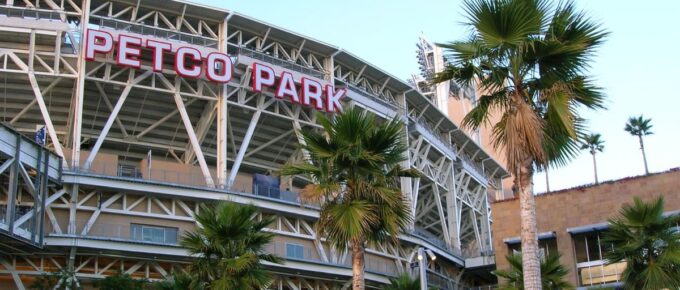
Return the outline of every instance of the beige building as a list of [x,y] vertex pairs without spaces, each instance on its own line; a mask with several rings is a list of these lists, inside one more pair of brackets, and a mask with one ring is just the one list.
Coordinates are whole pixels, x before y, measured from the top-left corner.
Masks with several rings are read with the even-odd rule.
[[[597,185],[578,187],[536,196],[536,211],[541,252],[545,254],[560,253],[561,261],[569,270],[568,280],[573,286],[584,287],[615,284],[619,282],[620,274],[625,267],[625,263],[610,265],[606,265],[601,255],[607,248],[600,242],[601,232],[607,229],[607,219],[615,216],[623,204],[632,202],[634,197],[639,197],[648,202],[662,195],[666,202],[665,212],[670,213],[680,209],[680,169],[676,168],[665,172],[605,182]],[[506,269],[509,265],[504,257],[512,252],[520,250],[520,220],[518,199],[507,199],[492,203],[493,221],[492,227],[497,269]]]

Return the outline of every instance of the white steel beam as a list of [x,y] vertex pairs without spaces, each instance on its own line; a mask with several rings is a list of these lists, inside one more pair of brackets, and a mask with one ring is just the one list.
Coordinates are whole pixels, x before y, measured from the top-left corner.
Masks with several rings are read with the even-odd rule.
[[[201,114],[201,117],[197,123],[195,130],[199,143],[202,144],[216,116],[216,101],[208,101],[205,105]],[[194,157],[195,153],[191,144],[187,144],[184,155],[184,164],[191,164]]]
[[[227,153],[228,135],[227,131],[228,109],[227,103],[228,93],[228,85],[225,84],[220,87],[219,95],[216,106],[217,112],[217,134],[216,138],[217,146],[216,174],[219,188],[225,188],[227,185],[227,159]],[[227,23],[232,14],[230,13],[223,21],[219,28],[219,42],[218,44],[220,52],[226,52],[227,48],[228,27]]]
[[55,150],[58,155],[63,158],[64,156],[62,147],[60,143],[49,113],[38,84],[34,73],[32,72],[28,74],[28,75],[31,86],[33,90],[42,115],[48,130],[49,135],[52,142]]
[[251,140],[256,127],[258,121],[261,115],[262,110],[257,110],[253,115],[251,121],[244,137],[237,155],[228,178],[227,184],[230,188],[233,185],[239,169]]
[[460,218],[460,214],[458,210],[458,199],[456,195],[457,190],[454,165],[451,162],[450,167],[450,175],[448,176],[449,186],[448,190],[446,194],[447,207],[448,223],[448,227],[452,241],[453,246],[457,248],[461,248],[460,241],[459,222]]
[[[99,82],[95,82],[95,86],[96,86],[100,94],[100,96],[104,101],[109,111],[113,112],[114,107],[112,105],[106,93],[103,88]],[[115,121],[124,137],[128,137],[128,134],[126,129],[122,122],[118,116],[116,116]]]
[[[163,117],[139,133],[135,136],[137,139],[141,138],[145,135],[150,132],[154,129],[179,113],[179,109],[176,109],[171,112],[167,114]],[[195,102],[199,100],[200,99],[192,99],[185,103],[185,106],[189,106]]]
[[90,168],[98,152],[107,136],[110,129],[113,123],[117,117],[124,103],[132,88],[133,81],[134,75],[134,69],[129,71],[128,85],[126,85],[117,101],[117,102],[105,124],[102,130],[84,164],[83,167],[86,170]]
[[[22,108],[22,110],[13,117],[9,122],[10,124],[14,124],[15,123],[28,111],[37,103],[37,98],[32,100],[31,101],[31,102]],[[55,87],[62,79],[63,78],[59,77],[53,80],[41,93],[41,95],[45,95]]]
[[198,139],[195,133],[193,128],[185,106],[181,96],[179,93],[179,88],[177,88],[177,93],[173,94],[175,102],[178,108],[179,112],[184,124],[186,131],[194,150],[199,164],[207,185],[210,187],[214,187],[215,185],[210,172],[204,156]]
[[[80,44],[77,65],[77,71],[76,88],[73,95],[72,102],[73,109],[72,111],[73,115],[70,119],[70,130],[72,130],[71,159],[71,167],[76,168],[80,167],[80,148],[81,144],[82,122],[84,95],[84,88],[86,75],[86,68],[85,49],[86,41],[80,41]],[[91,1],[83,1],[82,4],[80,23],[89,23]],[[81,25],[80,34],[85,37],[88,25]]]
[[8,261],[3,258],[0,258],[0,265],[1,265],[11,273],[12,279],[13,279],[18,290],[24,290],[26,289],[18,273],[16,268],[11,265]]

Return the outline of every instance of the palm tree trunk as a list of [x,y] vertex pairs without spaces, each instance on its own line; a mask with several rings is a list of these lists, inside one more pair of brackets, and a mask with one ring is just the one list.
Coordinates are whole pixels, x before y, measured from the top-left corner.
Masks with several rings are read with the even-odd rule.
[[365,250],[362,242],[352,242],[352,270],[353,274],[352,289],[355,290],[365,290],[364,279],[364,269],[365,265],[364,256],[364,252]]
[[592,155],[593,160],[594,170],[595,184],[598,184],[599,182],[598,177],[597,166],[595,153],[590,154]]
[[645,150],[642,136],[641,135],[637,136],[639,137],[640,147],[642,152],[644,165],[645,169],[645,174],[648,175],[649,173],[648,167],[647,163]]
[[522,165],[516,178],[520,178],[517,183],[519,192],[521,224],[521,239],[524,289],[529,290],[542,290],[537,234],[537,224],[535,212],[535,199],[533,193],[533,173],[532,160],[528,158]]

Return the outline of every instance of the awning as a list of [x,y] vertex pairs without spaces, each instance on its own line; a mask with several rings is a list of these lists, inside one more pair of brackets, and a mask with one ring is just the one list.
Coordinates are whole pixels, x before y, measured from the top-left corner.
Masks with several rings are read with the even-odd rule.
[[609,228],[609,226],[608,222],[604,222],[600,223],[570,228],[567,229],[567,232],[573,235],[578,234],[590,232],[594,232],[601,231],[605,230]]
[[[540,233],[538,235],[538,240],[543,240],[556,238],[556,232],[552,231],[548,231],[550,232],[546,232]],[[513,244],[517,244],[521,243],[521,239],[518,235],[518,237],[507,238],[503,240],[503,242],[509,245]]]

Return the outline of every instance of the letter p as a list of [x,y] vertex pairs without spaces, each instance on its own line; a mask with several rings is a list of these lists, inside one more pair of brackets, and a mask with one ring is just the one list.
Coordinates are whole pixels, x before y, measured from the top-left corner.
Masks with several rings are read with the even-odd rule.
[[252,67],[252,76],[251,85],[254,91],[261,92],[263,87],[266,86],[270,87],[274,85],[275,81],[275,73],[273,69],[265,65],[253,62]]
[[112,51],[113,47],[113,39],[112,35],[107,32],[95,30],[88,29],[86,39],[85,58],[88,60],[95,60],[95,53],[108,53]]

